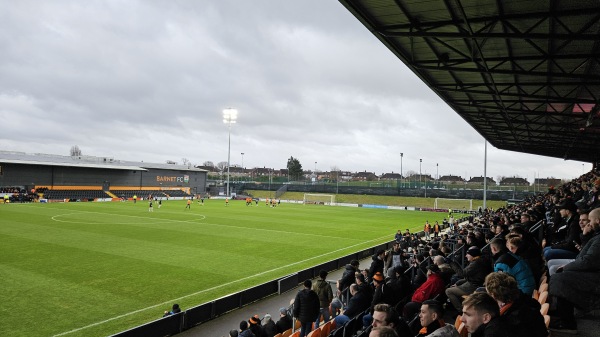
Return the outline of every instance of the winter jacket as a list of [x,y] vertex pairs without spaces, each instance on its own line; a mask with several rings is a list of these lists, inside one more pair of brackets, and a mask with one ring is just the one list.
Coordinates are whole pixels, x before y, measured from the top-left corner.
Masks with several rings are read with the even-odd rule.
[[509,328],[498,318],[494,318],[486,324],[482,324],[477,328],[475,332],[471,333],[471,337],[510,337],[514,336],[511,332],[509,335]]
[[380,260],[377,255],[373,255],[372,260],[372,261],[368,274],[369,281],[371,281],[373,276],[376,274],[374,273],[380,272],[383,276],[384,272],[384,262],[381,258]]
[[296,296],[294,303],[293,315],[301,322],[310,322],[316,320],[320,312],[319,298],[315,292],[309,289],[300,290]]
[[507,326],[513,337],[546,337],[548,334],[543,317],[540,312],[541,305],[529,295],[521,294],[502,315],[501,318],[503,325]]
[[549,290],[550,294],[566,299],[575,304],[580,308],[585,311],[600,309],[600,282],[597,281],[600,277],[600,233],[598,230],[582,249],[574,261],[564,266],[563,272],[554,274],[550,279]]
[[320,303],[320,308],[328,308],[330,304],[333,299],[333,293],[330,284],[326,280],[318,279],[313,286],[313,290],[318,296]]
[[353,283],[354,283],[355,277],[356,268],[349,264],[347,264],[343,273],[342,277],[339,281],[339,286],[338,290],[343,291],[347,288]]
[[288,315],[281,317],[276,323],[277,333],[282,333],[287,330],[291,328],[292,328],[293,323],[292,318]]
[[484,283],[485,278],[488,274],[492,272],[492,266],[490,261],[486,256],[482,256],[472,260],[469,265],[465,267],[463,272],[465,280],[475,287],[482,287]]
[[453,325],[449,324],[446,323],[444,326],[439,328],[430,334],[426,336],[430,337],[459,337],[459,333]]
[[494,255],[494,272],[502,271],[512,275],[517,281],[519,289],[525,294],[531,296],[536,286],[536,283],[531,270],[527,262],[518,256],[508,251],[503,250]]
[[436,296],[445,292],[445,285],[443,280],[441,276],[436,273],[431,273],[427,279],[414,293],[411,300],[413,302],[417,302],[421,303],[428,299],[432,299]]
[[252,332],[251,330],[247,329],[239,333],[238,337],[255,337],[255,336]]
[[352,318],[361,313],[365,311],[369,307],[370,303],[368,296],[361,291],[359,291],[350,299],[347,307],[343,314],[348,317]]

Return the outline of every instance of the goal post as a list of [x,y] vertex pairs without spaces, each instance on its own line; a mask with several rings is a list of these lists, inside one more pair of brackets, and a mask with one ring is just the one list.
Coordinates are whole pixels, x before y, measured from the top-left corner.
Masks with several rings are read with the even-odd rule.
[[457,199],[435,198],[434,209],[451,209],[459,211],[459,210],[466,209],[468,212],[473,210],[473,199]]
[[315,204],[330,205],[334,205],[335,203],[335,195],[327,194],[317,194],[305,193],[303,199],[303,204]]

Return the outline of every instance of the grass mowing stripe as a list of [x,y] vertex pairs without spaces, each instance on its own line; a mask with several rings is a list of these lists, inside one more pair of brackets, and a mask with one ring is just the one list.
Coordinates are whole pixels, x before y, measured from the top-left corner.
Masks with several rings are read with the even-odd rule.
[[[347,254],[392,239],[397,229],[420,229],[425,219],[432,221],[437,217],[441,220],[444,215],[374,209],[283,204],[278,208],[247,207],[233,200],[228,208],[220,201],[207,200],[204,207],[194,204],[191,210],[185,210],[185,203],[178,201],[163,202],[162,208],[150,213],[145,203],[82,203],[10,205],[0,208],[0,264],[9,266],[1,272],[0,286],[22,300],[3,313],[0,326],[9,322],[23,322],[21,312],[41,312],[68,303],[67,308],[53,313],[52,319],[36,324],[21,324],[0,330],[11,332],[11,336],[45,336],[90,326],[85,329],[72,332],[68,336],[106,336],[158,318],[176,300],[185,309]],[[30,284],[22,284],[22,275],[42,275],[30,278]],[[41,291],[28,291],[32,287]]]
[[[177,298],[157,304],[120,315],[103,321],[94,323],[87,326],[82,327],[54,335],[53,337],[57,337],[66,335],[89,328],[99,325],[134,314],[140,312],[155,308],[164,306],[169,304],[175,302],[179,301],[187,297],[192,296],[209,291],[212,291],[221,287],[222,287],[249,279],[251,279],[261,275],[267,274],[273,271],[296,265],[320,258],[327,255],[332,254],[345,249],[354,248],[351,246],[345,248],[330,252],[301,261],[294,262],[287,266],[277,268],[243,278],[220,285],[191,294]],[[381,240],[386,238],[386,237],[370,240],[375,241]]]

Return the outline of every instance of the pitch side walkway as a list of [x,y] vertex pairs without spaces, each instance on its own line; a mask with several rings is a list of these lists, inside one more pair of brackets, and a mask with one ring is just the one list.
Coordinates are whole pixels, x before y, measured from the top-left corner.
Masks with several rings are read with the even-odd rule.
[[[289,306],[291,300],[295,298],[296,293],[301,289],[301,285],[281,295],[275,295],[249,305],[226,314],[210,321],[202,324],[176,335],[178,337],[227,337],[230,330],[239,328],[239,323],[243,320],[247,320],[252,316],[257,314],[262,318],[265,314],[269,313],[274,321],[279,320],[279,308]],[[344,268],[330,272],[326,280],[335,281],[342,277]],[[362,269],[370,267],[371,262],[371,257],[360,261],[360,266]]]

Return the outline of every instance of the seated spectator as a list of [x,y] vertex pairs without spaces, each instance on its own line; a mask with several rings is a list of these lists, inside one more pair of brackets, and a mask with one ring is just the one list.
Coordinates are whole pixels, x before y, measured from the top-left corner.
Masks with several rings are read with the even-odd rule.
[[359,287],[355,284],[350,285],[350,292],[352,296],[350,299],[347,307],[343,314],[336,317],[335,320],[336,326],[339,327],[343,325],[351,319],[357,315],[365,311],[370,306],[370,301],[367,295],[363,291],[359,291]]
[[401,318],[396,310],[393,306],[386,304],[379,304],[374,307],[372,326],[374,328],[386,326],[394,329],[398,336],[410,336],[412,335],[409,328],[407,323]]
[[278,332],[277,333],[277,328],[274,321],[272,319],[271,315],[267,313],[263,318],[263,322],[261,334],[264,337],[274,337]]
[[545,260],[548,261],[552,259],[574,259],[578,252],[575,247],[575,244],[579,245],[581,244],[580,239],[581,230],[578,224],[578,216],[576,212],[576,206],[570,199],[566,199],[557,206],[558,207],[562,220],[554,226],[554,230],[552,234],[552,238],[551,245],[544,248],[543,252]]
[[163,317],[164,317],[176,314],[181,312],[181,310],[179,306],[179,304],[173,304],[172,309],[171,311],[165,311]]
[[375,286],[375,290],[374,295],[371,302],[370,313],[363,316],[363,326],[367,327],[371,324],[373,311],[375,306],[379,304],[395,304],[396,295],[393,288],[388,284],[386,283],[384,278],[381,273],[377,272],[373,277],[373,285]]
[[279,309],[280,314],[280,318],[276,323],[277,334],[278,333],[282,333],[287,330],[291,328],[292,328],[293,323],[292,319],[290,315],[288,315],[288,312],[286,308],[283,307]]
[[[501,236],[506,238],[507,246],[512,253],[518,255],[528,263],[530,267],[537,286],[543,272],[545,268],[544,261],[542,257],[542,251],[540,243],[535,239],[531,233],[517,226],[510,232],[508,236]],[[512,249],[508,247],[509,244],[513,246]]]
[[500,310],[500,314],[503,324],[507,326],[512,336],[519,337],[547,337],[547,332],[543,317],[540,312],[540,304],[530,296],[525,295],[519,290],[516,279],[507,273],[495,272],[488,275],[485,280],[485,284],[488,294],[496,300]]
[[248,320],[249,326],[249,330],[257,337],[263,337],[262,334],[262,328],[260,320],[257,314]]
[[600,288],[598,278],[600,275],[600,208],[596,208],[589,213],[590,225],[594,231],[593,236],[582,249],[573,262],[566,265],[550,278],[549,293],[556,298],[557,308],[560,319],[551,321],[551,331],[577,332],[577,328],[576,321],[574,317],[574,307],[576,306],[586,312],[600,308]]
[[463,270],[464,279],[460,280],[454,285],[446,289],[445,293],[455,309],[460,312],[462,309],[462,296],[471,294],[479,287],[483,286],[486,275],[492,272],[492,265],[488,258],[481,256],[481,252],[479,248],[475,246],[470,246],[466,253],[466,256],[469,263]]
[[229,337],[238,337],[239,333],[238,330],[231,330],[229,333]]
[[444,337],[460,337],[454,326],[450,324],[446,324],[443,319],[443,308],[441,303],[435,300],[428,300],[423,302],[420,309],[419,320],[422,328],[418,331],[417,337],[427,336]]
[[525,294],[531,296],[536,286],[536,283],[528,263],[518,256],[506,250],[506,245],[503,239],[499,238],[494,238],[490,244],[490,249],[492,253],[492,258],[494,262],[494,271],[496,272],[500,271],[505,272],[513,276],[517,281],[520,290]]
[[463,302],[461,321],[465,324],[465,327],[472,337],[507,337],[511,336],[506,325],[502,324],[500,318],[500,311],[497,303],[488,293],[478,292],[467,297]]
[[240,332],[238,335],[238,337],[255,337],[251,330],[249,330],[247,321],[241,321],[239,326]]
[[403,312],[404,318],[410,321],[421,308],[421,304],[428,300],[432,299],[438,295],[442,294],[444,292],[445,286],[443,279],[441,277],[439,267],[434,264],[427,267],[427,279],[414,293],[411,299],[404,307]]
[[[579,225],[582,231],[581,238],[582,246],[576,246],[579,252],[586,243],[593,237],[594,232],[592,226],[588,225],[590,224],[589,215],[588,216],[589,210],[580,210]],[[576,259],[554,259],[549,261],[548,261],[547,265],[550,276],[554,275],[557,269],[569,263],[574,261]]]
[[369,335],[369,337],[399,337],[399,336],[394,329],[388,326],[380,326],[372,329]]

